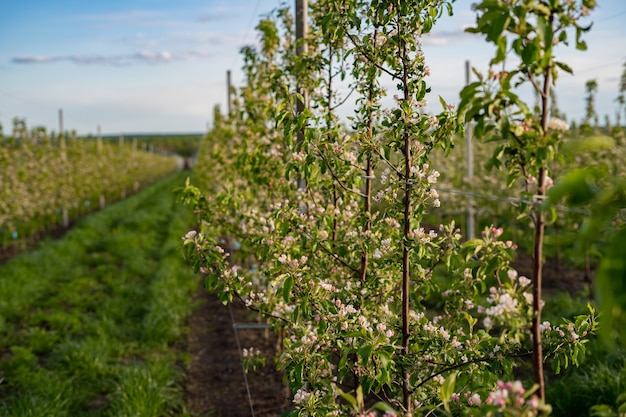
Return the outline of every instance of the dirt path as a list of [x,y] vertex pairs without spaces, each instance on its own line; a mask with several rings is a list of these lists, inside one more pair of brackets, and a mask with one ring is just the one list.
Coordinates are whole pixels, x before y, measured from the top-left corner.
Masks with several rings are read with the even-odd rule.
[[[194,417],[247,417],[253,415],[251,409],[241,365],[240,356],[228,305],[225,306],[214,296],[199,288],[196,298],[198,307],[189,322],[188,349],[191,359],[187,372],[187,379],[185,387],[186,399],[189,409]],[[286,398],[281,376],[274,366],[275,338],[272,334],[267,340],[263,329],[238,330],[241,348],[254,347],[261,350],[266,358],[266,366],[256,371],[250,370],[247,376],[255,417],[270,417],[279,416],[290,407]],[[240,323],[255,321],[240,303],[233,303],[232,307],[235,320]]]

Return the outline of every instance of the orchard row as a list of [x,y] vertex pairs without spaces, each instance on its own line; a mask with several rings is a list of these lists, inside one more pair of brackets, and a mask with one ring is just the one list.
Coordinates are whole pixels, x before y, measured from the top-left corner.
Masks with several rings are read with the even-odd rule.
[[[569,44],[585,50],[583,18],[595,7],[595,1],[484,1],[476,4],[476,26],[467,30],[494,44],[493,66],[507,71],[482,75],[462,91],[458,108],[441,100],[441,113],[428,115],[424,109],[431,90],[427,83],[430,72],[420,39],[453,9],[453,1],[320,1],[309,4],[309,34],[298,38],[300,24],[285,8],[258,23],[260,48],[243,48],[245,80],[226,116],[215,110],[215,126],[202,145],[193,180],[182,193],[199,215],[199,227],[183,237],[187,257],[225,303],[237,297],[263,316],[284,339],[278,364],[284,371],[293,395],[293,416],[352,415],[546,415],[544,363],[556,373],[583,360],[588,339],[598,327],[594,312],[552,323],[542,320],[542,274],[545,231],[560,217],[557,202],[579,203],[576,213],[587,213],[591,229],[610,240],[623,223],[613,223],[620,204],[616,190],[609,198],[595,201],[602,184],[619,191],[620,167],[613,178],[606,175],[611,165],[600,161],[584,170],[568,172],[579,153],[561,153],[568,125],[550,112],[550,91],[561,71],[571,71],[566,63],[557,61],[552,51]],[[502,220],[497,213],[476,239],[467,240],[454,222],[435,224],[431,221],[452,210],[465,210],[467,205],[449,197],[452,186],[461,191],[514,198],[515,219],[522,219],[517,236],[526,235],[533,255],[532,276],[523,276],[511,266],[516,247],[498,223]],[[459,166],[454,141],[470,121],[478,137],[496,145],[485,145],[498,182],[466,186],[456,170]],[[339,94],[338,82],[351,78],[357,105],[347,128],[336,112],[346,97]],[[525,104],[515,88],[524,84],[535,89],[540,100],[536,107]],[[571,144],[607,155],[600,139]],[[399,91],[387,93],[381,84],[391,78]],[[504,60],[512,54],[520,58],[513,66]],[[384,105],[387,94],[394,95],[393,105]],[[621,144],[609,139],[611,150]]]
[[117,142],[71,137],[53,138],[43,129],[28,129],[22,124],[17,124],[18,129],[10,136],[0,138],[0,248],[4,250],[39,234],[68,224],[78,217],[119,199],[156,180],[176,170],[176,159],[140,150],[130,142],[123,144]]

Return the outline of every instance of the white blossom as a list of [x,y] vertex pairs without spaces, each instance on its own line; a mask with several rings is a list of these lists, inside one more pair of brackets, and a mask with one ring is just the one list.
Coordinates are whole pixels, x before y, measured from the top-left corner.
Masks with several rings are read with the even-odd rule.
[[311,393],[307,391],[305,386],[301,387],[303,388],[298,389],[294,396],[293,402],[296,404],[303,404],[307,402],[311,395]]

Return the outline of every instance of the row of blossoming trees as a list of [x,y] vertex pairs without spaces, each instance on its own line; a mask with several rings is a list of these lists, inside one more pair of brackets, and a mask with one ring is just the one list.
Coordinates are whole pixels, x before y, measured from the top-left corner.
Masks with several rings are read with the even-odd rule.
[[177,166],[174,158],[155,154],[136,149],[131,142],[122,145],[108,141],[79,139],[74,136],[67,138],[53,137],[42,128],[28,129],[23,121],[16,120],[13,133],[9,136],[0,136],[0,251],[8,250],[22,244],[41,233],[54,229],[112,201],[118,200],[125,195],[176,170]]
[[[529,220],[527,216],[520,216],[524,211],[518,206],[530,203],[534,196],[531,192],[519,193],[524,187],[510,186],[520,178],[508,170],[512,165],[497,129],[494,134],[488,133],[479,141],[473,140],[472,153],[474,165],[487,168],[475,173],[471,179],[466,176],[466,144],[464,140],[456,144],[454,152],[448,155],[433,155],[433,163],[440,167],[440,189],[447,201],[444,209],[432,215],[455,219],[465,225],[467,207],[473,207],[477,222],[481,224],[498,219],[508,226],[505,235],[511,238],[525,250],[532,248],[533,237],[524,226]],[[602,177],[624,178],[626,162],[626,132],[623,127],[607,124],[605,128],[593,127],[584,123],[578,127],[574,121],[571,126],[559,117],[565,118],[558,109],[555,96],[551,90],[550,115],[548,130],[562,134],[557,148],[550,150],[555,156],[548,161],[546,174],[547,188],[551,188],[555,181],[561,181],[574,169],[583,167],[593,170]],[[556,267],[561,268],[566,261],[587,268],[586,275],[591,278],[590,268],[596,266],[606,240],[599,232],[590,242],[582,242],[579,236],[588,223],[589,207],[582,205],[572,205],[570,200],[567,205],[552,206],[555,216],[550,218],[550,227],[546,232],[546,243],[547,253],[556,260]],[[472,98],[478,94],[495,95],[501,94],[502,88],[510,83],[506,78],[508,71],[503,69],[482,74],[478,73],[479,81],[466,90]],[[522,176],[530,184],[536,184],[537,179],[532,174]],[[505,103],[493,109],[501,110],[509,105]],[[474,89],[478,86],[484,90],[479,93]],[[517,115],[519,121],[525,116]]]
[[[581,49],[583,29],[577,22],[594,1],[487,0],[477,5],[477,26],[471,29],[496,45],[495,66],[509,54],[521,56],[519,66],[502,77],[495,95],[485,89],[483,80],[470,86],[463,94],[460,114],[441,99],[442,111],[435,115],[425,113],[429,71],[420,40],[453,7],[449,1],[342,1],[320,0],[309,5],[311,32],[304,40],[295,40],[293,18],[286,9],[259,22],[260,49],[244,48],[246,82],[239,91],[233,112],[225,117],[216,112],[215,126],[204,143],[193,178],[182,194],[200,213],[200,229],[183,237],[187,255],[224,302],[238,298],[263,315],[284,338],[280,362],[293,393],[294,415],[423,415],[532,415],[550,412],[543,400],[543,363],[549,361],[558,369],[584,359],[586,337],[597,328],[593,314],[558,323],[541,321],[541,253],[545,215],[538,204],[526,204],[519,212],[531,220],[536,259],[533,277],[522,277],[510,264],[515,254],[515,243],[501,240],[502,230],[496,225],[485,229],[479,239],[464,241],[455,223],[430,227],[423,220],[447,203],[437,190],[439,173],[432,162],[435,155],[449,153],[464,118],[477,120],[478,128],[503,142],[498,159],[510,170],[510,187],[520,186],[534,201],[543,202],[548,184],[547,168],[563,132],[548,115],[549,91],[559,71],[569,67],[553,60],[552,50],[572,36]],[[350,79],[357,98],[350,129],[341,124],[336,112],[343,100],[335,86],[342,79]],[[522,103],[512,86],[520,82],[530,82],[543,98],[537,112]],[[393,106],[383,106],[383,80],[392,79],[398,88]],[[299,100],[309,101],[308,109],[297,113]],[[536,384],[518,381],[525,375]]]

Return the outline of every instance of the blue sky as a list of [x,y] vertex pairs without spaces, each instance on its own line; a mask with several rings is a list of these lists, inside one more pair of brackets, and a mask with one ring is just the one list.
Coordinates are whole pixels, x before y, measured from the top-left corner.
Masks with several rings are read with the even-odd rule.
[[[225,72],[231,68],[235,85],[242,82],[240,47],[257,42],[254,27],[261,17],[280,4],[280,0],[119,0],[97,1],[71,0],[24,0],[5,2],[0,10],[0,121],[8,134],[14,117],[25,118],[29,125],[39,125],[58,131],[58,109],[63,108],[65,128],[82,134],[95,133],[99,124],[104,134],[118,134],[138,132],[203,132],[210,122],[214,104],[225,106]],[[614,119],[618,84],[626,54],[626,3],[622,0],[599,0],[599,6],[588,20],[596,23],[586,38],[590,49],[584,53],[570,48],[557,51],[558,58],[570,64],[576,76],[561,75],[557,90],[560,106],[570,120],[580,120],[584,113],[584,83],[593,77],[600,83],[596,106],[602,119],[606,113]],[[432,75],[430,81],[434,91],[429,102],[437,102],[437,95],[441,95],[449,102],[456,102],[465,79],[464,62],[468,60],[481,71],[487,68],[493,48],[478,36],[463,33],[463,29],[475,22],[470,0],[456,0],[454,17],[443,19],[423,44]],[[348,104],[341,112],[347,115],[350,111]]]

